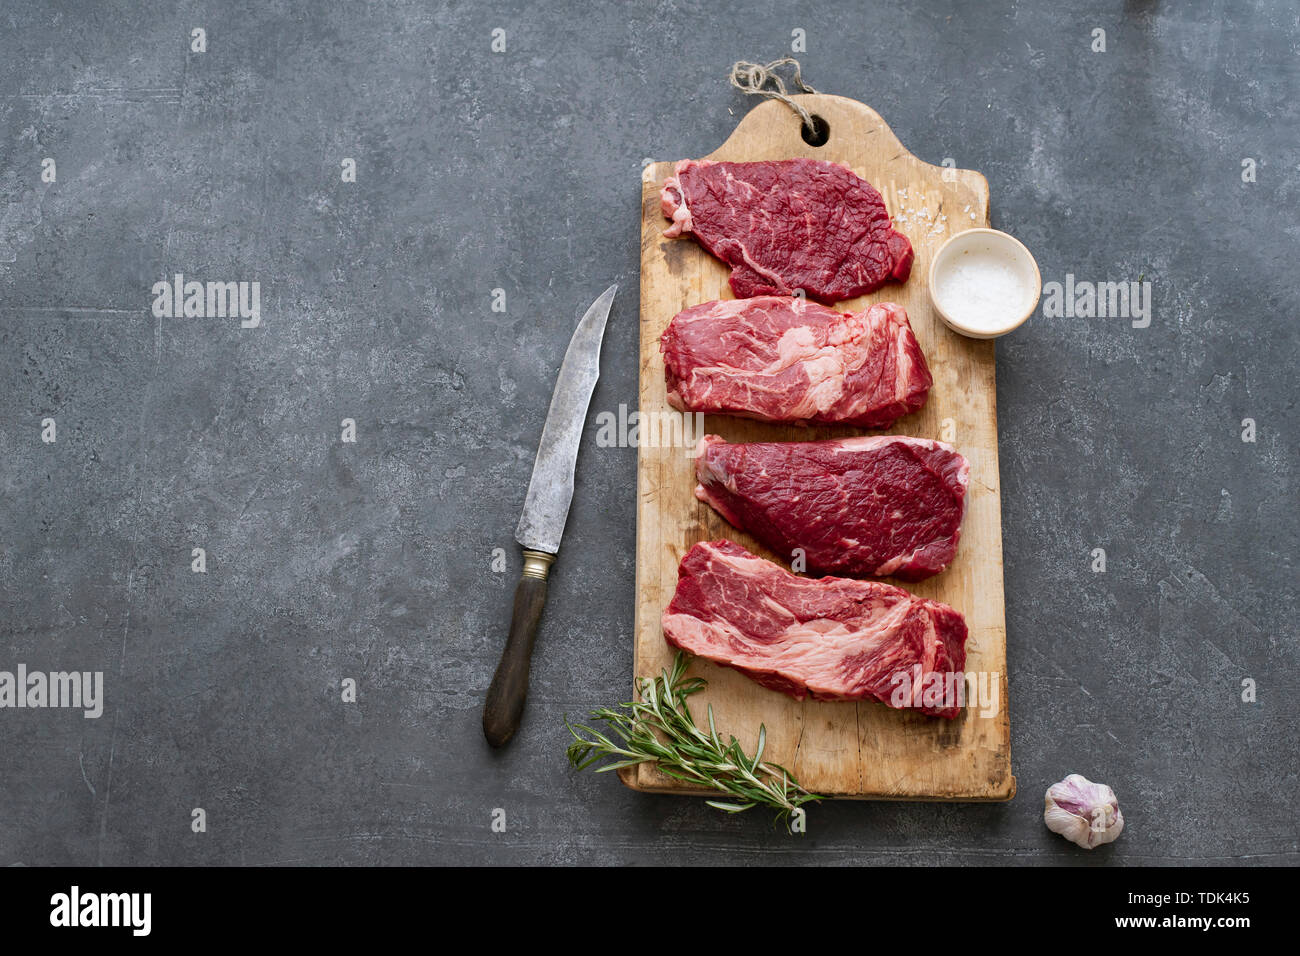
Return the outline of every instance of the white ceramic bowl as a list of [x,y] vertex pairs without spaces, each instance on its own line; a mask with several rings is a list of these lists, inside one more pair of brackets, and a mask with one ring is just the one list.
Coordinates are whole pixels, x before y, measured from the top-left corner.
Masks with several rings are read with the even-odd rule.
[[[960,334],[981,339],[995,338],[1012,331],[1024,323],[1036,309],[1041,293],[1041,277],[1035,258],[1022,243],[1009,234],[989,228],[972,228],[950,237],[938,250],[931,263],[928,276],[928,289],[932,303],[945,324]],[[987,279],[976,294],[969,283],[980,277]],[[1005,301],[1005,314],[998,311]]]

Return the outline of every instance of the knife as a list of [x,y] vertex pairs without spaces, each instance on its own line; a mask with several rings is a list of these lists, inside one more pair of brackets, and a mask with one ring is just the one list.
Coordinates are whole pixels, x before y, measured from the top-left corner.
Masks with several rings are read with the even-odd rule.
[[523,549],[524,565],[515,591],[511,623],[507,641],[486,698],[482,722],[486,739],[493,748],[503,747],[518,730],[526,698],[531,657],[537,629],[546,598],[549,570],[557,555],[574,489],[574,472],[580,440],[592,392],[599,375],[599,358],[605,327],[617,286],[613,284],[591,305],[574,331],[559,373],[542,434],[522,514],[514,536]]

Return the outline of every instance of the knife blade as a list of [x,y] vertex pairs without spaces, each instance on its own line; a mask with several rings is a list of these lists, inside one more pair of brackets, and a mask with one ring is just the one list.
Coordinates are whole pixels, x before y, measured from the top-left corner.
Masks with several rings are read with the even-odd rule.
[[607,320],[617,288],[615,284],[605,291],[592,305],[579,323],[572,337],[559,373],[540,441],[523,511],[516,532],[516,539],[524,548],[557,554],[573,495],[576,458],[590,398],[599,375],[600,349]]
[[510,629],[503,653],[487,693],[482,722],[485,738],[494,749],[504,746],[518,730],[526,698],[532,652],[545,599],[550,568],[558,552],[573,494],[576,460],[592,392],[598,378],[601,344],[617,285],[612,285],[592,304],[578,324],[567,349],[552,396],[515,539],[523,546],[524,565],[515,592]]

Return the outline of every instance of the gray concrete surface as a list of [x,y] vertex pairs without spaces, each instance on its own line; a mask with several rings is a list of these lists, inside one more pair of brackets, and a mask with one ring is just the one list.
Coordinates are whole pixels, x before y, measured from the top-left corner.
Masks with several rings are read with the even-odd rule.
[[[66,710],[0,709],[0,864],[1298,863],[1296,734],[1297,242],[1300,16],[1292,3],[847,3],[444,4],[409,2],[180,4],[148,12],[129,2],[5,3],[0,20],[0,669],[103,670],[107,703],[97,721]],[[724,817],[696,800],[646,796],[566,766],[561,716],[624,698],[629,686],[634,566],[634,450],[584,447],[565,549],[555,573],[524,732],[506,753],[490,754],[479,736],[479,707],[502,641],[520,556],[511,540],[554,374],[578,313],[610,281],[621,282],[593,410],[635,403],[640,161],[708,153],[751,104],[724,83],[731,61],[785,55],[796,27],[806,31],[805,75],[816,87],[871,103],[917,156],[984,171],[991,183],[994,223],[1028,242],[1048,279],[1152,281],[1154,320],[1037,318],[997,348],[1014,768],[1021,792],[1009,805],[834,804],[813,808],[805,837],[774,830],[766,816]],[[1040,818],[1044,786],[1074,770],[1115,786],[1129,826],[1119,843],[1089,855],[1045,831]],[[244,330],[231,318],[155,319],[150,286],[176,271],[201,280],[261,282],[262,326]],[[356,419],[358,442],[340,443],[340,420]],[[206,548],[207,573],[190,571],[193,547]],[[189,51],[193,27],[206,29],[207,52]],[[1107,550],[1106,574],[1090,570],[1092,549]],[[358,682],[357,703],[340,701],[344,678]],[[340,182],[345,157],[357,160],[357,182]],[[41,442],[44,418],[57,420],[57,442]],[[43,158],[56,160],[57,182],[41,182]],[[490,830],[493,808],[506,810],[506,833]],[[1257,702],[1241,701],[1244,677],[1257,682]],[[495,547],[508,554],[506,573],[490,570]],[[192,810],[202,807],[208,831],[192,833]]]

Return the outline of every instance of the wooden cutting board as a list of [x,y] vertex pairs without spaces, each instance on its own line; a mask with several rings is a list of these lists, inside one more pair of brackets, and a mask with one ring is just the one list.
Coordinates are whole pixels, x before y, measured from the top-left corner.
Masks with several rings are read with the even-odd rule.
[[[767,100],[745,116],[729,139],[707,159],[741,161],[811,158],[843,162],[881,191],[897,228],[910,238],[917,256],[907,284],[888,283],[874,294],[839,304],[842,311],[856,311],[874,301],[894,301],[905,307],[936,381],[924,408],[892,428],[893,433],[948,440],[971,461],[970,493],[957,558],[945,572],[921,583],[902,584],[914,593],[949,604],[963,613],[969,628],[967,668],[998,675],[996,716],[980,716],[970,709],[953,721],[893,710],[875,702],[800,702],[763,688],[736,672],[697,658],[690,672],[707,679],[709,688],[691,701],[698,720],[712,703],[719,733],[737,736],[751,754],[760,723],[768,729],[765,758],[787,766],[808,790],[839,797],[911,800],[1008,800],[1014,795],[1007,706],[1005,622],[993,342],[968,339],[946,329],[931,307],[925,284],[932,255],[949,235],[988,223],[989,189],[982,174],[930,165],[909,154],[878,114],[856,100],[812,93],[795,98],[829,125],[829,139],[819,148],[803,142],[800,119],[784,104]],[[679,559],[696,542],[728,537],[764,557],[789,565],[695,498],[694,461],[679,447],[644,447],[639,448],[635,675],[656,675],[674,654],[662,636],[661,615],[674,593]],[[728,270],[689,237],[666,239],[658,192],[675,164],[657,161],[643,170],[640,366],[641,414],[668,412],[659,337],[678,311],[709,300],[734,298],[727,283]],[[800,428],[708,415],[704,428],[733,442],[812,439],[865,433],[840,427]],[[700,793],[643,764],[620,772],[625,783],[637,790],[670,793]]]

